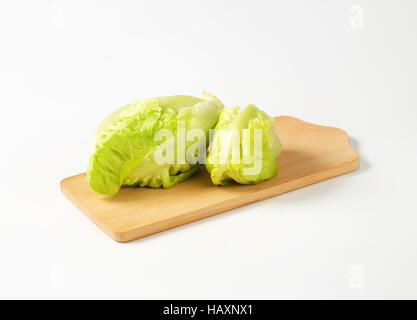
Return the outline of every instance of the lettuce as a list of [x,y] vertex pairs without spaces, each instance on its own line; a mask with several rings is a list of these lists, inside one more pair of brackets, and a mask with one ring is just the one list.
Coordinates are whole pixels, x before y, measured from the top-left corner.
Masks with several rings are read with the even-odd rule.
[[[152,98],[139,100],[118,109],[104,119],[96,131],[87,167],[87,178],[90,188],[97,193],[105,195],[114,195],[122,186],[161,187],[168,188],[188,178],[198,170],[200,153],[205,151],[209,129],[213,128],[217,122],[219,113],[224,108],[220,100],[206,93],[203,99],[183,95]],[[201,130],[190,137],[198,139],[188,139],[187,131],[193,133],[193,129]],[[187,139],[178,139],[185,134]]]
[[274,119],[270,117],[254,105],[248,105],[241,112],[239,107],[231,107],[222,110],[219,117],[210,146],[209,152],[207,156],[206,167],[210,174],[212,182],[216,185],[224,185],[233,180],[241,184],[255,184],[268,179],[275,177],[278,171],[278,166],[276,160],[277,156],[281,153],[282,147],[280,142],[274,131]]

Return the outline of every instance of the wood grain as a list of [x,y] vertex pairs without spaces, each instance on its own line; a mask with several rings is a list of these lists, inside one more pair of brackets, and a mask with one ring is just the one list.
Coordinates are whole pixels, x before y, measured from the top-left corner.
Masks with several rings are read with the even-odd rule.
[[283,152],[277,160],[279,167],[279,173],[275,178],[256,185],[244,185],[232,184],[220,187],[213,185],[206,170],[202,167],[199,173],[188,180],[168,189],[134,188],[122,188],[115,196],[100,196],[91,191],[88,186],[85,173],[66,178],[61,181],[61,189],[65,196],[100,228],[113,239],[120,242],[124,242],[132,240],[241,206],[315,183],[333,177],[355,170],[359,165],[359,158],[357,153],[349,146],[347,133],[341,129],[311,124],[286,115],[275,118],[276,132],[283,145]]

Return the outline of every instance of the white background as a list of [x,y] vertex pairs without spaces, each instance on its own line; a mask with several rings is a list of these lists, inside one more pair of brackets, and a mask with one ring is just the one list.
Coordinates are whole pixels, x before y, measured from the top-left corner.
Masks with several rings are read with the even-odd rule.
[[[2,1],[0,5],[0,106],[1,110],[0,245],[0,298],[378,298],[417,298],[417,232],[416,179],[417,5],[416,1],[349,0],[305,1]],[[78,211],[59,191],[60,179],[84,171],[92,135],[98,124],[112,110],[137,98],[176,94],[199,95],[204,89],[219,96],[227,106],[254,103],[272,115],[292,115],[309,122],[340,127],[348,131],[361,158],[361,167],[358,171],[123,245],[111,240]]]

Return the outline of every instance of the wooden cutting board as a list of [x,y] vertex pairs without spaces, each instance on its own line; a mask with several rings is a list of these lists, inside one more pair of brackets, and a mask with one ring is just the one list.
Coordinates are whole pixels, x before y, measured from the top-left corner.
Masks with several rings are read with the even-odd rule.
[[229,210],[253,202],[267,198],[355,170],[359,165],[359,155],[349,146],[347,133],[341,129],[311,124],[286,115],[275,118],[275,128],[283,146],[283,153],[278,157],[279,173],[275,178],[256,185],[245,185],[231,184],[227,186],[214,186],[204,167],[200,167],[200,172],[188,180],[168,189],[134,188],[122,188],[115,196],[101,196],[96,194],[89,189],[85,173],[66,178],[61,181],[61,189],[65,196],[100,228],[113,239],[120,242],[125,242]]

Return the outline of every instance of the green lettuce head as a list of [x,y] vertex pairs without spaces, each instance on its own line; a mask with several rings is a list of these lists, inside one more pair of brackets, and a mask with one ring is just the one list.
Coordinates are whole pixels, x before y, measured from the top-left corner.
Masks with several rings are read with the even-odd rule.
[[239,106],[223,109],[220,114],[218,122],[215,128],[206,162],[206,166],[211,176],[213,183],[217,185],[224,185],[233,180],[241,184],[255,184],[274,177],[278,171],[278,167],[276,159],[282,150],[281,144],[274,131],[274,119],[269,116],[254,105],[248,105],[241,112]]
[[170,187],[186,179],[196,172],[200,163],[204,161],[208,132],[216,125],[220,111],[224,108],[220,100],[206,93],[203,99],[190,96],[173,96],[152,98],[139,100],[118,109],[108,116],[100,125],[96,132],[88,163],[87,177],[90,188],[97,193],[105,195],[113,195],[123,186]]

